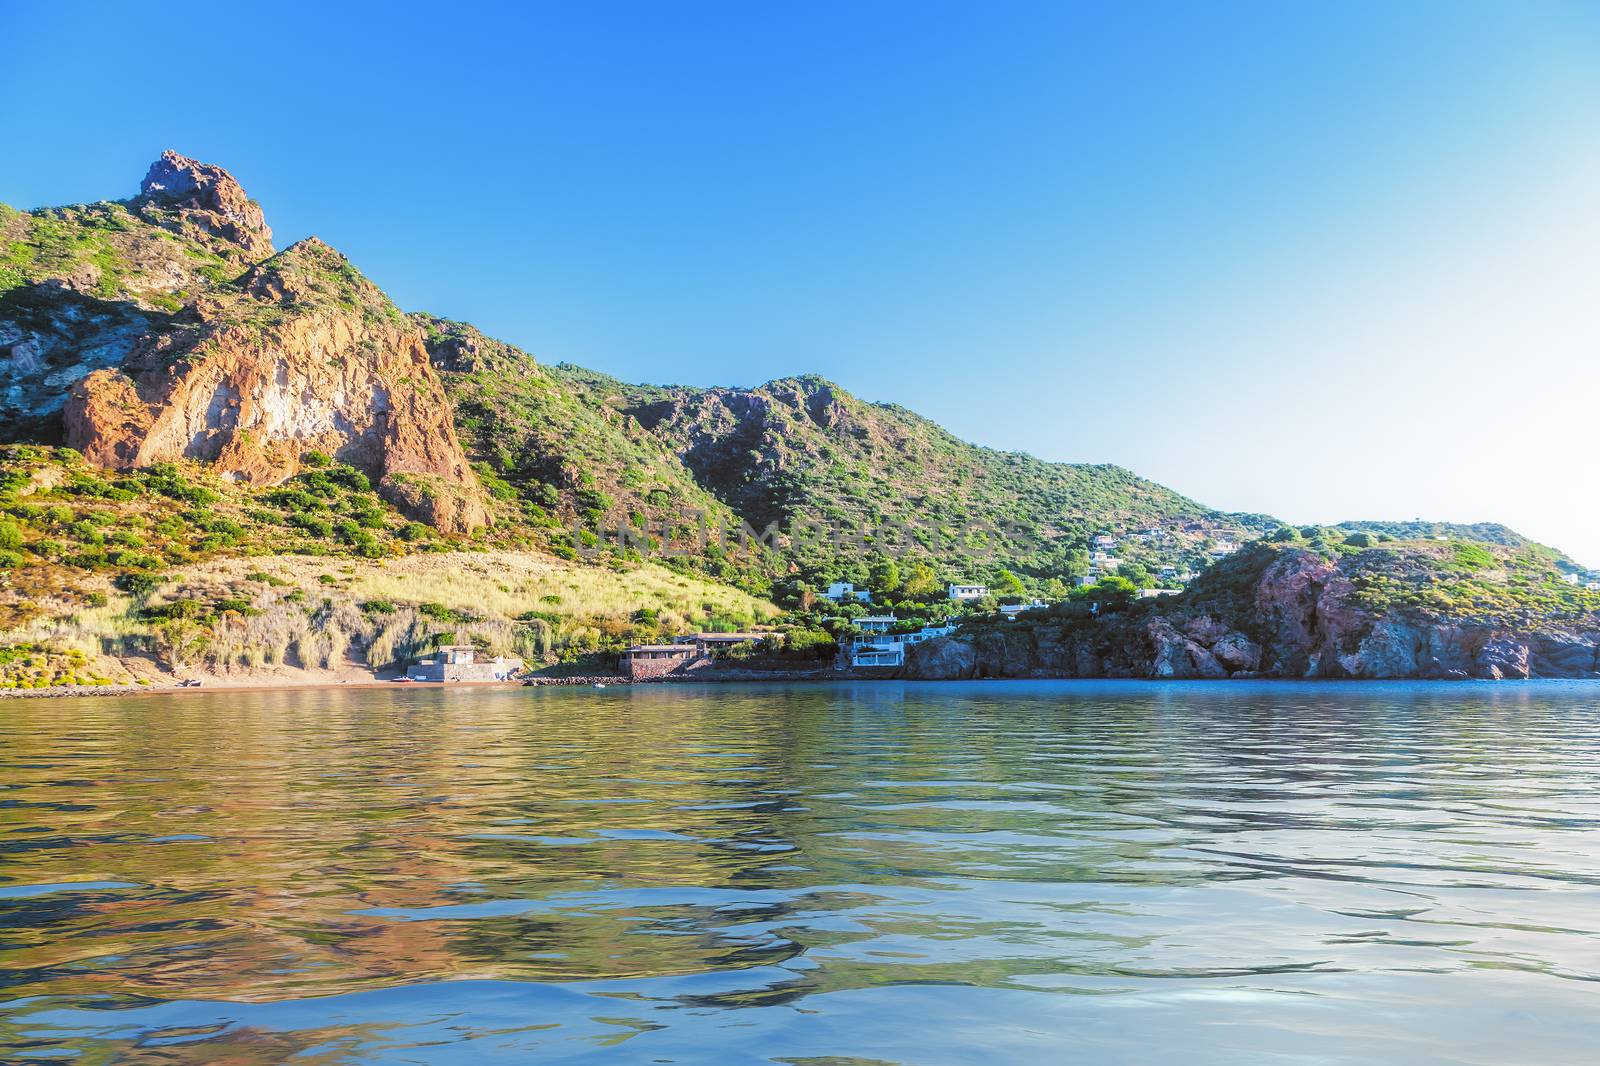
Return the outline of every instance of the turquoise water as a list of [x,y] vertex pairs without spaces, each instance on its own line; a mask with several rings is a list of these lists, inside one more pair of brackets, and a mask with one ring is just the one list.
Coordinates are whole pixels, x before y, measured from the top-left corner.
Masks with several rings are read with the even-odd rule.
[[620,1063],[1506,1063],[1595,1061],[1600,1032],[1600,684],[1396,684],[985,682],[495,690],[349,690],[0,702],[0,1062],[333,1063],[615,1062]]

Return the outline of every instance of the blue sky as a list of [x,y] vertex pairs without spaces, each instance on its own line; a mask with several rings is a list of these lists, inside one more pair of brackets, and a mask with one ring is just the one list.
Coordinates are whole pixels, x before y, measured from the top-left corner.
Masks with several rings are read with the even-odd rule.
[[23,207],[132,195],[147,163],[166,147],[228,166],[264,207],[281,245],[314,232],[341,249],[406,307],[467,319],[549,361],[574,361],[630,380],[734,385],[817,371],[868,399],[905,403],[973,441],[1061,460],[1121,463],[1210,504],[1308,522],[1373,517],[1503,521],[1600,567],[1596,413],[1600,410],[1600,5],[1549,3],[1066,4],[1062,3],[270,5],[168,16],[138,5],[14,3],[6,3],[7,63],[0,66],[0,201]]

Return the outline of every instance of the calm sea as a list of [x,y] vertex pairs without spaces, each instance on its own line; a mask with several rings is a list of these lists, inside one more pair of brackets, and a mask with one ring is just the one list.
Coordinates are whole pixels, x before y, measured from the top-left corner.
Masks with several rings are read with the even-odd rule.
[[1418,684],[983,682],[436,691],[417,688],[0,702],[0,1061],[11,1063],[783,1063],[796,1064],[1596,1062],[1600,1044],[1600,684]]

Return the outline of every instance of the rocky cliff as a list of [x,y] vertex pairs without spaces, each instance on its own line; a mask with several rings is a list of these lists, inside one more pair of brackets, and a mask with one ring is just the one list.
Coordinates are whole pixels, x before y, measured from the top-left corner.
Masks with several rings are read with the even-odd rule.
[[464,532],[487,523],[489,510],[455,434],[453,412],[428,357],[421,330],[337,252],[313,237],[276,254],[261,210],[226,170],[169,152],[151,166],[135,200],[19,215],[3,219],[21,282],[0,296],[0,345],[12,371],[5,399],[19,416],[13,428],[22,439],[60,439],[98,466],[125,469],[182,459],[209,462],[229,479],[255,485],[274,484],[295,475],[307,453],[324,453],[365,471],[405,513],[448,532]]
[[446,530],[464,531],[487,522],[487,513],[455,433],[451,411],[418,330],[338,253],[313,237],[252,268],[230,289],[199,300],[169,329],[146,335],[119,367],[98,370],[74,384],[64,410],[66,442],[96,465],[129,469],[182,458],[211,462],[233,480],[272,485],[296,474],[306,453],[321,452],[370,474],[390,499],[416,517]]
[[[1570,589],[1536,559],[1505,552],[1465,576],[1452,566],[1445,549],[1429,546],[1377,549],[1333,558],[1305,549],[1258,545],[1207,574],[1182,596],[1124,604],[1083,605],[1025,616],[1023,622],[980,624],[910,649],[902,675],[909,678],[1041,677],[1215,679],[1234,677],[1483,679],[1600,676],[1600,611],[1592,595]],[[1398,573],[1410,579],[1418,596],[1407,596]]]
[[141,207],[154,208],[152,220],[178,233],[191,236],[198,232],[215,236],[237,246],[253,259],[273,254],[272,236],[259,205],[249,197],[229,172],[218,166],[201,163],[168,149],[149,169],[142,183],[138,202]]

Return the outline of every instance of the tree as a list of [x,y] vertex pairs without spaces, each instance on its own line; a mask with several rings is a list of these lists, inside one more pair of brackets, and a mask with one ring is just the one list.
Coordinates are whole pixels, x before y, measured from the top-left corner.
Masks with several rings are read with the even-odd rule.
[[1129,581],[1135,586],[1139,588],[1151,587],[1154,583],[1148,569],[1139,563],[1130,562],[1119,564],[1119,575]]
[[940,589],[938,578],[933,569],[925,563],[917,563],[901,587],[902,594],[908,598],[925,598],[936,595]]
[[901,585],[901,576],[897,563],[891,559],[882,559],[874,563],[869,570],[869,584],[872,590],[880,596],[885,597],[899,589]]
[[1001,569],[996,576],[994,593],[999,596],[1022,596],[1026,591],[1022,581],[1017,575],[1008,569]]
[[1127,606],[1134,598],[1138,590],[1132,582],[1121,576],[1106,576],[1094,585],[1076,587],[1071,594],[1073,601],[1087,601],[1098,602],[1104,610],[1117,610]]
[[174,617],[156,628],[153,635],[156,653],[175,671],[180,669],[193,657],[202,653],[208,644],[209,632],[195,621],[185,617]]

